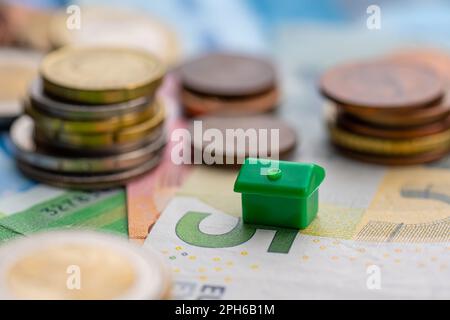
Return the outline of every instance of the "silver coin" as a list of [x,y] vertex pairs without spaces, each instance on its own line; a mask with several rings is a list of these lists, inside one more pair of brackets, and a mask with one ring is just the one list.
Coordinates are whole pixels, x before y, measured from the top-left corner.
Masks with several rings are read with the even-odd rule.
[[94,148],[86,147],[82,147],[57,141],[56,139],[52,139],[48,137],[43,133],[37,130],[34,130],[34,141],[38,146],[48,150],[53,150],[57,152],[67,154],[68,156],[79,155],[77,156],[93,157],[108,156],[120,154],[137,150],[157,140],[162,136],[166,136],[164,126],[162,123],[161,125],[153,129],[151,133],[144,136],[139,140],[130,142],[113,144],[100,147],[98,146]]
[[18,167],[21,172],[30,178],[39,182],[57,187],[82,190],[104,189],[108,189],[123,186],[129,182],[143,175],[156,167],[160,163],[162,156],[162,152],[158,153],[153,158],[139,166],[123,171],[112,173],[95,175],[89,174],[81,174],[61,173],[43,170],[28,164],[18,159],[16,161]]
[[144,111],[150,105],[154,102],[154,97],[146,96],[125,102],[116,104],[98,105],[85,105],[73,104],[57,100],[49,96],[44,92],[41,78],[38,78],[33,81],[29,90],[29,99],[32,106],[38,110],[56,117],[68,120],[102,120],[131,113],[136,113]]
[[163,148],[166,142],[165,136],[162,135],[155,140],[139,149],[114,156],[96,157],[70,157],[59,155],[54,152],[50,152],[37,147],[33,140],[34,124],[31,118],[27,116],[23,116],[15,121],[11,128],[10,136],[16,151],[16,155],[19,160],[30,165],[46,170],[63,172],[92,173],[99,173],[120,171],[125,170],[138,166],[151,159]]

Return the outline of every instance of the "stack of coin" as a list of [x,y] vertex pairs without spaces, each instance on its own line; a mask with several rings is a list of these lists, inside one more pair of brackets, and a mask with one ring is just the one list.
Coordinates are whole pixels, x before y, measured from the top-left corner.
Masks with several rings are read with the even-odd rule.
[[122,185],[150,170],[158,164],[165,142],[163,126],[165,117],[165,109],[162,101],[158,100],[155,93],[162,81],[164,74],[164,69],[158,60],[148,53],[138,50],[108,47],[64,48],[49,54],[43,60],[40,70],[40,77],[32,83],[25,105],[26,115],[18,119],[11,128],[11,137],[16,150],[18,166],[25,174],[39,181],[58,186],[82,189],[107,188]]
[[227,54],[214,53],[204,56],[187,63],[180,69],[181,93],[181,102],[184,107],[186,115],[191,116],[212,115],[223,115],[234,116],[251,115],[273,111],[278,105],[279,93],[275,70],[271,63],[260,58]]
[[328,125],[332,142],[346,155],[364,161],[387,165],[405,165],[425,163],[437,160],[445,156],[450,150],[450,93],[440,74],[433,68],[424,63],[408,60],[381,59],[373,61],[338,66],[326,72],[321,80],[321,92],[330,102],[328,117]]
[[10,242],[0,248],[2,258],[0,262],[0,299],[31,299],[42,300],[46,299],[67,300],[101,300],[120,299],[153,300],[168,299],[170,294],[171,281],[168,269],[157,252],[147,247],[145,249],[138,247],[119,237],[107,234],[90,231],[73,230],[44,233],[35,235]]

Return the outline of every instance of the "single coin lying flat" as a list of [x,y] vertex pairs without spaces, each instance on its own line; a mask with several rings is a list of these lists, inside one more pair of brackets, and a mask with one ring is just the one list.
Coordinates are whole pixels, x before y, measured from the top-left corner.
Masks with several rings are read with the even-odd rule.
[[168,270],[157,253],[148,248],[142,249],[117,236],[90,231],[66,231],[43,233],[16,240],[0,247],[0,251],[2,258],[0,262],[0,299],[35,299],[39,300],[50,299],[62,300],[93,299],[105,300],[110,299],[139,299],[146,300],[167,298],[170,285],[170,279]]

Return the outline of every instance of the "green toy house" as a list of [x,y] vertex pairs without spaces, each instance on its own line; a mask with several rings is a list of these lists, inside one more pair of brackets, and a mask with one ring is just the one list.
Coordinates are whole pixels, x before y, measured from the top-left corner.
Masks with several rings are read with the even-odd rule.
[[304,229],[317,217],[318,207],[318,189],[325,177],[325,170],[318,165],[283,161],[263,160],[248,158],[243,165],[238,176],[234,186],[234,191],[242,194],[243,221],[250,224],[274,226],[300,229]]

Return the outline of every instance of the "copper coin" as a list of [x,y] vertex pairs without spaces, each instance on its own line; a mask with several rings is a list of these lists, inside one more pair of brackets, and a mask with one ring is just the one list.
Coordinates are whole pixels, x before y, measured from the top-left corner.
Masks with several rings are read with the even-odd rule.
[[411,49],[398,51],[386,58],[392,61],[405,62],[410,62],[421,63],[428,66],[433,69],[436,73],[440,75],[446,88],[450,89],[450,54],[444,51],[437,49],[429,48]]
[[438,149],[425,153],[415,155],[399,157],[391,157],[375,155],[361,153],[346,149],[339,146],[335,146],[342,154],[349,157],[359,161],[376,164],[390,166],[403,166],[424,164],[437,161],[447,156],[450,152],[450,148],[442,149]]
[[[242,164],[246,157],[273,158],[287,159],[295,149],[297,142],[297,133],[291,126],[282,120],[271,116],[257,116],[255,117],[202,117],[194,120],[189,129],[192,139],[191,143],[194,153],[194,158],[196,153],[202,157],[201,161],[206,164],[217,165],[227,164],[231,165]],[[205,159],[205,154],[209,159]]]
[[424,107],[437,102],[444,94],[443,84],[438,74],[430,68],[421,64],[413,63],[396,63],[382,60],[370,62],[344,65],[336,67],[325,73],[321,80],[321,91],[328,98],[338,103],[363,109],[407,110]]
[[351,132],[372,137],[388,139],[407,139],[416,138],[439,133],[450,129],[450,116],[441,121],[421,126],[399,128],[385,127],[367,124],[348,114],[344,113],[338,113],[336,120],[336,125]]
[[269,62],[260,58],[228,54],[215,53],[204,56],[197,59],[182,66],[180,72],[182,86],[188,90],[208,95],[226,97],[237,97],[258,94],[267,91],[276,86],[276,74],[273,65]]
[[406,113],[402,111],[388,110],[364,110],[360,108],[338,104],[337,107],[342,110],[353,115],[367,123],[389,127],[403,127],[427,125],[446,118],[450,115],[450,94],[446,94],[445,97],[436,104],[430,107],[411,110]]
[[184,89],[181,93],[181,100],[186,112],[188,116],[216,115],[235,116],[252,115],[269,112],[273,110],[278,106],[279,100],[279,91],[275,88],[260,95],[238,98],[218,98],[200,95]]

